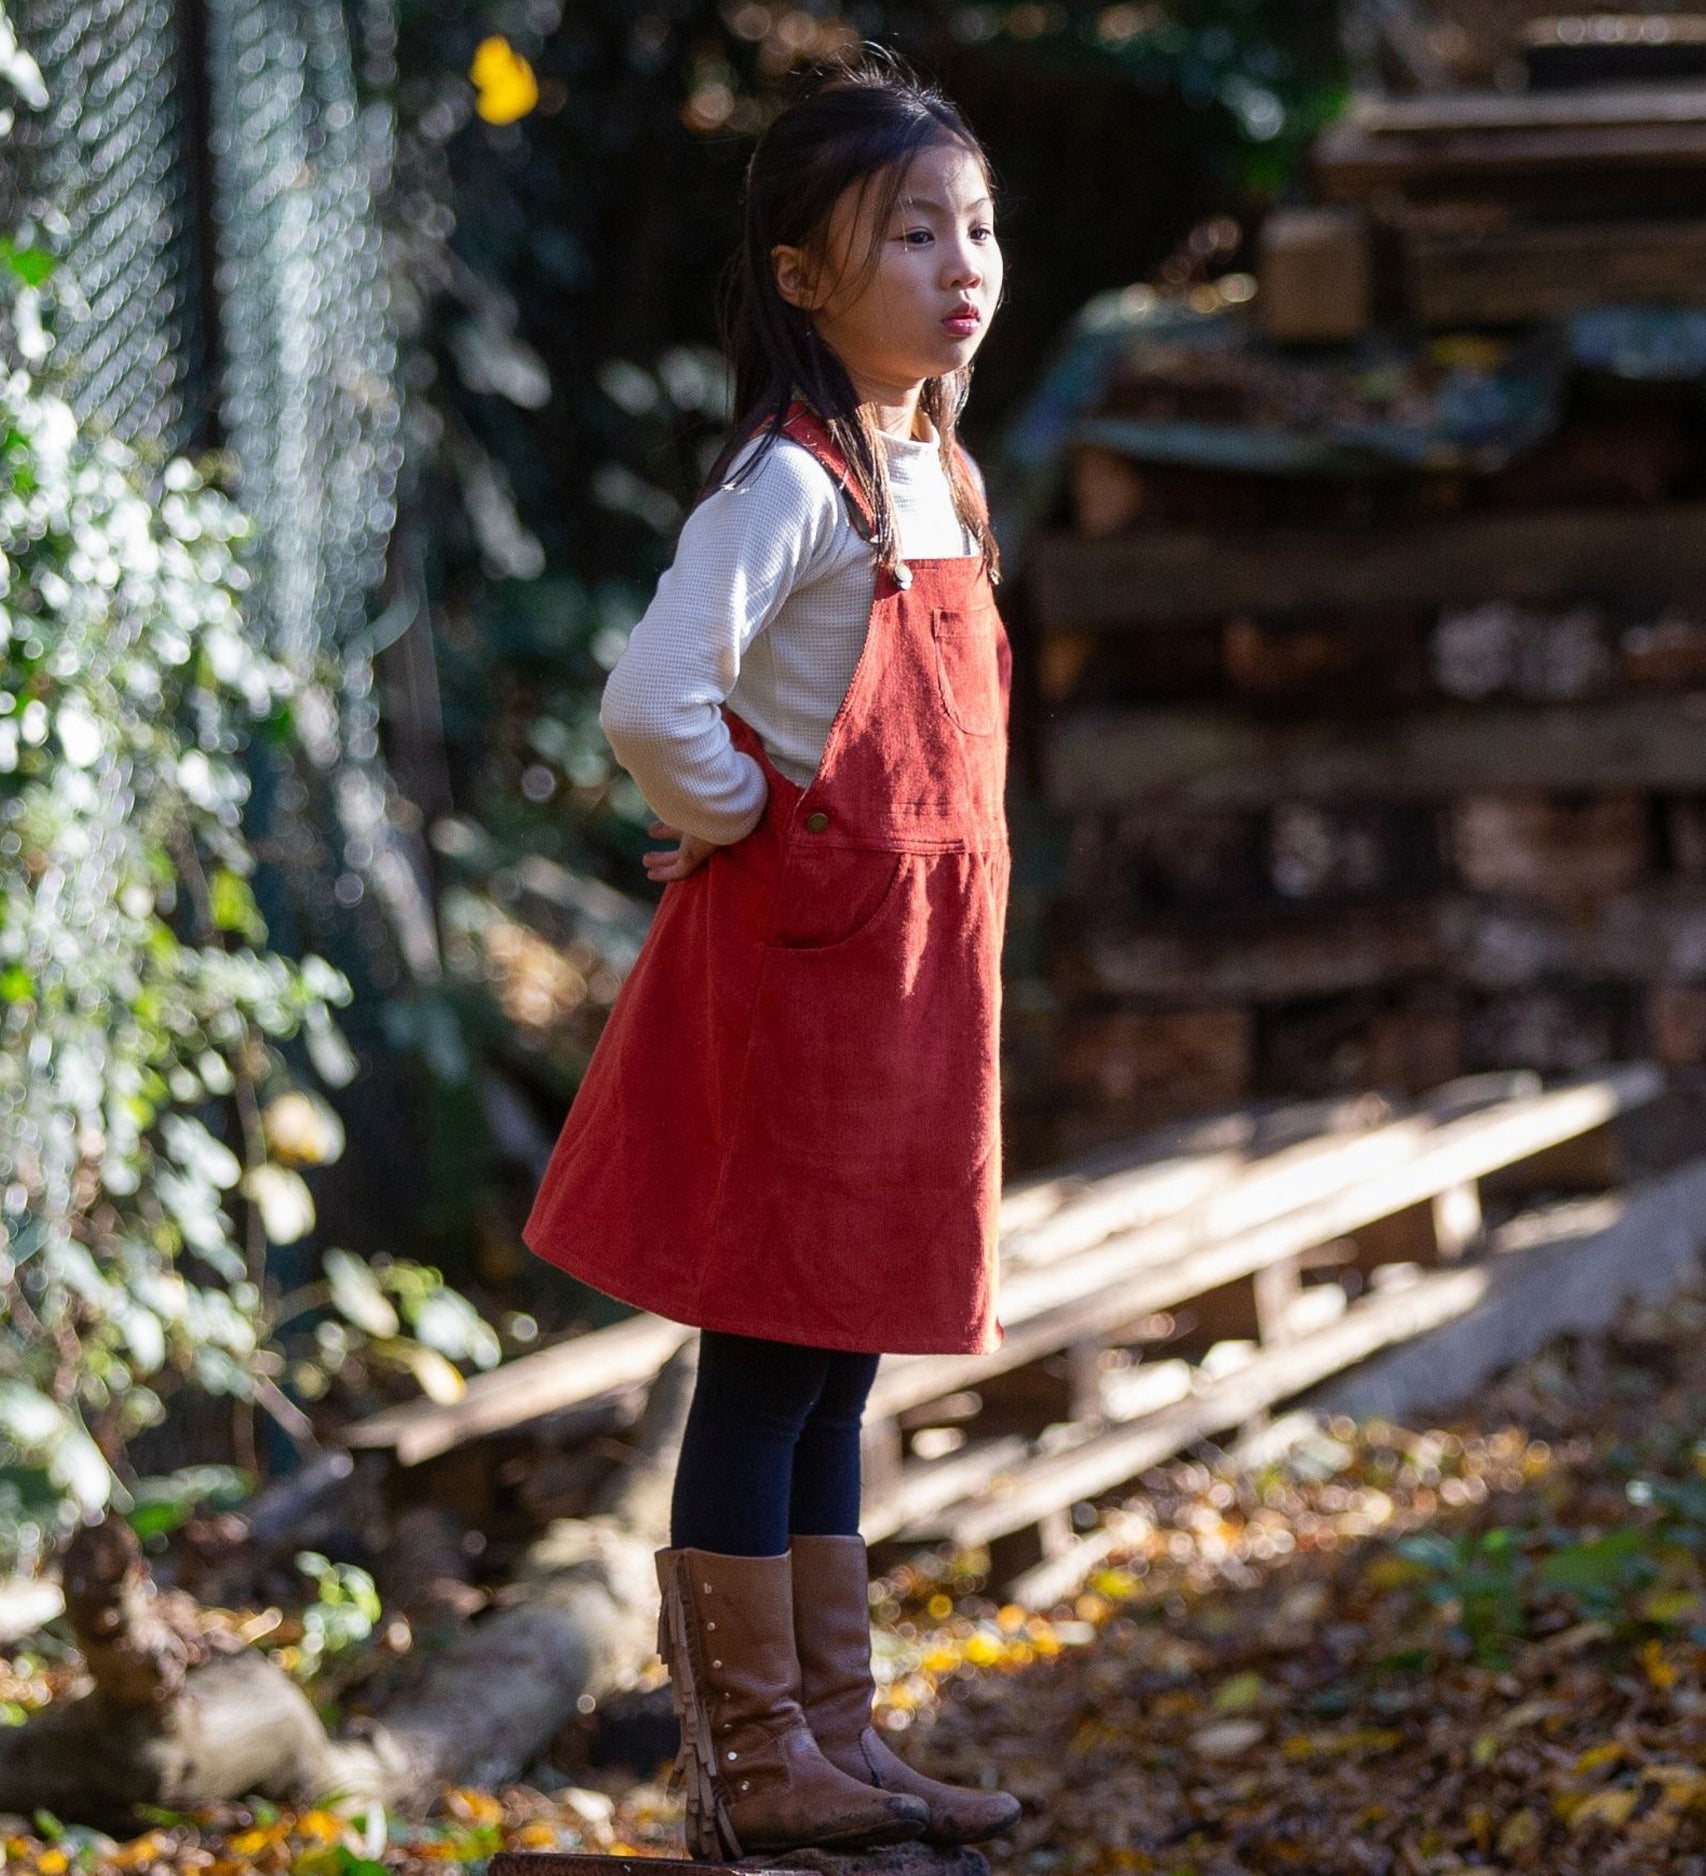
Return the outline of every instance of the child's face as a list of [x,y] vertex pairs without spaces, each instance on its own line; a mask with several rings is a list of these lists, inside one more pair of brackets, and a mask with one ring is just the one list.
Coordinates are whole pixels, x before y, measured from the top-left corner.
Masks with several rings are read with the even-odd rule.
[[793,303],[811,310],[819,336],[840,358],[861,398],[902,398],[926,380],[962,368],[975,356],[1000,295],[1004,267],[994,231],[988,179],[976,156],[955,142],[922,150],[909,165],[893,210],[879,228],[880,179],[845,190],[832,212],[822,265],[815,266],[804,250],[780,246],[771,253],[780,291]]

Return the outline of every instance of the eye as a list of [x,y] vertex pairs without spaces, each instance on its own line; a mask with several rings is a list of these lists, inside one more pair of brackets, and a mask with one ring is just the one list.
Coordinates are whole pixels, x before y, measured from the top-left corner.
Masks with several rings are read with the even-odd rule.
[[992,227],[984,224],[979,224],[971,230],[974,237],[980,241],[984,240],[993,239],[994,231]]
[[928,229],[916,228],[904,232],[901,239],[909,244],[917,245],[934,240],[933,234]]

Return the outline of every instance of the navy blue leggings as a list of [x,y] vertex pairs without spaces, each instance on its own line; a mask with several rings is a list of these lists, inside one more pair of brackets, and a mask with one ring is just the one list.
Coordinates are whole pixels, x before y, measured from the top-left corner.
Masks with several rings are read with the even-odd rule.
[[877,1370],[878,1355],[827,1350],[706,1330],[702,1332],[698,1371],[672,1494],[671,1545],[745,1556],[774,1556],[786,1551],[789,1535],[848,1535],[858,1531],[860,1504],[860,1429],[864,1406]]

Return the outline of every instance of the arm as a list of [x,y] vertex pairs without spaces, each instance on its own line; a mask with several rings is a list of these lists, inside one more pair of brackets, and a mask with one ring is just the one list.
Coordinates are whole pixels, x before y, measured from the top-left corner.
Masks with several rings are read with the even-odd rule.
[[605,685],[599,723],[621,763],[665,824],[712,846],[734,843],[751,831],[762,814],[767,790],[762,769],[734,746],[719,708],[735,685],[745,650],[832,542],[842,520],[834,487],[813,460],[793,446],[779,443],[745,482],[717,490],[689,514],[674,559]]

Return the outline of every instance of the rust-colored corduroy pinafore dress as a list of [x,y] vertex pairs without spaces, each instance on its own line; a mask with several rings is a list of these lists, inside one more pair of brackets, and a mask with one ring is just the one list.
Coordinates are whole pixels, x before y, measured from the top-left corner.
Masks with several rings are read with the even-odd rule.
[[[907,562],[900,583],[880,569],[865,645],[813,781],[803,788],[774,767],[749,724],[725,709],[733,741],[763,766],[770,794],[756,829],[666,888],[644,945],[616,1000],[554,1152],[524,1234],[532,1251],[609,1295],[689,1325],[822,1347],[871,1352],[988,1352],[1002,1340],[995,1314],[996,1219],[1001,1177],[999,1086],[1000,961],[1011,862],[1003,810],[1011,652],[980,557]],[[870,521],[836,449],[814,415],[796,405],[786,428],[840,483],[867,533]]]

